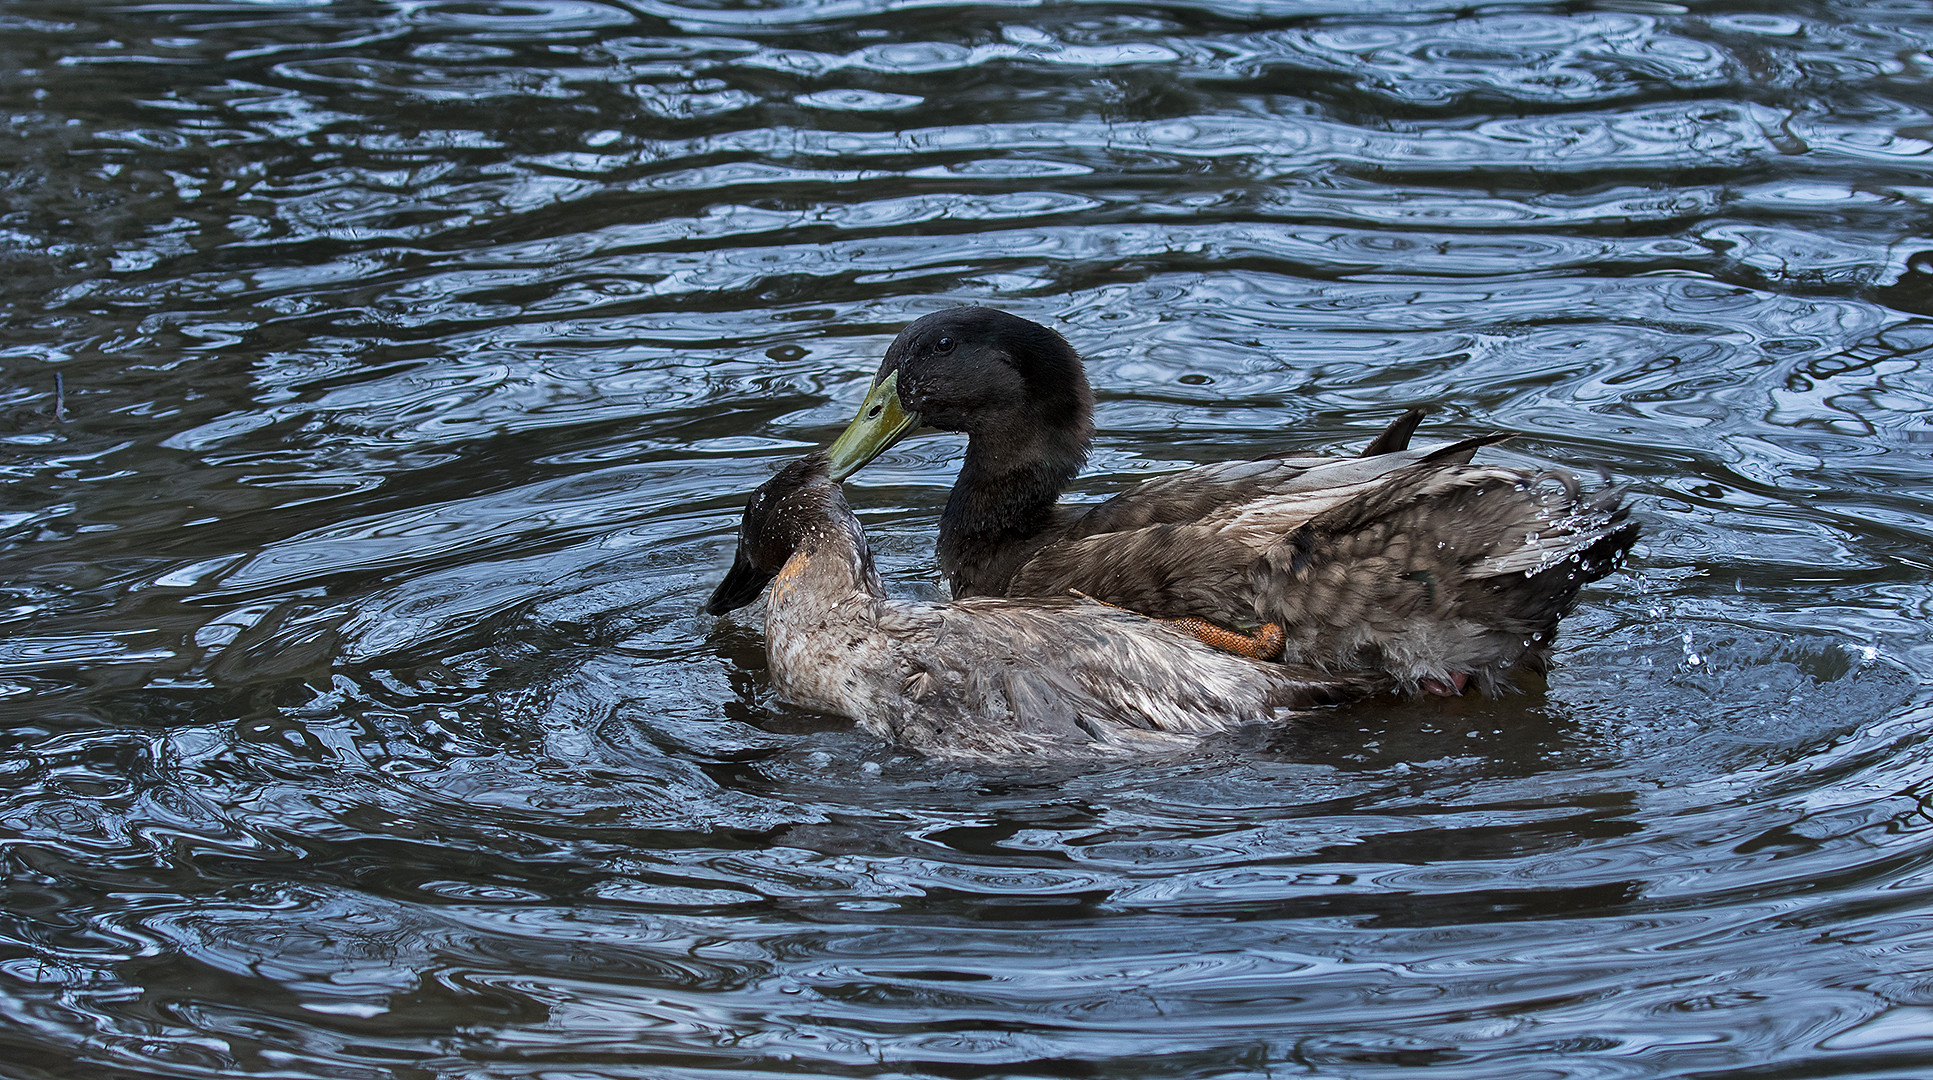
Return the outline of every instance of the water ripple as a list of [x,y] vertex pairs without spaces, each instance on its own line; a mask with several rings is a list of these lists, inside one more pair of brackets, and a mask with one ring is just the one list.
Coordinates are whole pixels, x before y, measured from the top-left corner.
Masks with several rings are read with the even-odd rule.
[[[0,561],[0,1020],[13,1073],[196,1076],[1275,1076],[1916,1075],[1925,1056],[1933,768],[1928,749],[1933,313],[1927,13],[1881,0],[1767,12],[1213,0],[1062,7],[856,0],[747,6],[582,0],[361,6],[31,1],[0,14],[0,267]],[[966,769],[918,757],[776,699],[757,616],[703,617],[745,491],[847,421],[898,327],[927,310],[989,302],[1058,327],[1086,357],[1100,403],[1083,501],[1186,464],[1295,449],[1350,453],[1407,406],[1431,410],[1422,441],[1515,430],[1486,460],[1602,473],[1625,487],[1645,534],[1629,569],[1586,590],[1549,674],[1498,700],[1372,701],[1132,763]],[[894,594],[940,598],[930,539],[960,455],[957,436],[916,435],[847,485]]]
[[1663,87],[1685,93],[1725,85],[1740,78],[1729,55],[1715,44],[1671,33],[1656,18],[1633,14],[1598,13],[1579,16],[1516,13],[1419,25],[1392,22],[1267,33],[1238,38],[1244,52],[1234,64],[1244,74],[1261,74],[1282,65],[1356,76],[1358,86],[1405,103],[1441,105],[1465,97],[1502,97],[1526,102],[1563,103],[1613,99]]

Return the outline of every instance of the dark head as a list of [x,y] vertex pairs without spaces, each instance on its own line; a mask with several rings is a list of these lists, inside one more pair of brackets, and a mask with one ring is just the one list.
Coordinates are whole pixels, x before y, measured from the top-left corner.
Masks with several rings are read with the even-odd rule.
[[1092,396],[1080,358],[1055,330],[1014,315],[985,307],[958,307],[923,316],[903,329],[888,350],[860,413],[830,449],[832,476],[843,480],[919,425],[968,433],[975,452],[997,468],[1001,455],[1051,456],[1056,470],[1071,476],[1084,461],[1092,427]]
[[830,479],[827,454],[819,451],[786,466],[753,493],[742,516],[735,562],[706,605],[706,614],[720,615],[753,602],[798,549],[816,535],[825,535],[827,523],[851,523],[856,533],[856,524],[837,484]]

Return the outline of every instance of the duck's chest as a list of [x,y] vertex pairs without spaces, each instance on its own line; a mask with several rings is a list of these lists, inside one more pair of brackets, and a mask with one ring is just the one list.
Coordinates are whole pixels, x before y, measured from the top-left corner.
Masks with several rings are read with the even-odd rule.
[[873,598],[855,590],[822,588],[805,559],[794,557],[773,581],[766,608],[766,647],[770,677],[782,698],[804,707],[867,721],[878,710],[882,697],[901,682],[897,652],[870,616]]

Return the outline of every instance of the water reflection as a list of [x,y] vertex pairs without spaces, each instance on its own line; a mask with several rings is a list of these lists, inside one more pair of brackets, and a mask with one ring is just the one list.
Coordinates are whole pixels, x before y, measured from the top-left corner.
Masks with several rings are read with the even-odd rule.
[[[532,0],[503,6],[32,3],[0,12],[0,268],[0,560],[0,1024],[15,1073],[304,1076],[1215,1075],[1563,1072],[1564,1076],[1913,1074],[1926,1053],[1928,463],[1927,19],[1917,8],[1853,3],[1749,12],[1220,3],[1048,9],[848,2],[748,8]],[[773,699],[756,621],[701,618],[744,492],[845,422],[893,332],[922,312],[983,301],[1062,328],[1086,356],[1102,402],[1089,498],[1155,471],[1246,454],[1354,447],[1407,405],[1430,407],[1432,438],[1520,430],[1497,460],[1601,468],[1636,492],[1647,534],[1634,570],[1589,592],[1548,682],[1496,701],[1371,702],[1131,764],[967,769],[913,757]],[[938,596],[929,543],[959,445],[942,435],[903,442],[849,488],[896,595]]]

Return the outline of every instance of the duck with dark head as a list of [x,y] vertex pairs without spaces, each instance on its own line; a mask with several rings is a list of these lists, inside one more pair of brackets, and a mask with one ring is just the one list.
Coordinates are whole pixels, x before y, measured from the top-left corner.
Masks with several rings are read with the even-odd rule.
[[1375,692],[1379,681],[1367,675],[1330,676],[1288,665],[1243,658],[1201,643],[1190,634],[1129,611],[1070,596],[1029,599],[981,598],[938,604],[887,599],[862,531],[830,474],[827,456],[816,454],[786,466],[753,495],[743,515],[734,564],[705,607],[714,615],[751,603],[770,585],[765,614],[766,647],[772,682],[782,698],[807,708],[851,718],[880,737],[932,754],[991,757],[1033,753],[1101,753],[1181,746],[1207,735],[1254,723],[1278,722],[1300,709]]
[[905,327],[890,346],[858,415],[830,449],[832,477],[843,480],[920,425],[966,434],[965,459],[940,521],[937,555],[956,596],[1058,597],[1073,591],[1162,619],[1188,620],[1202,637],[1256,656],[1337,673],[1375,674],[1406,690],[1454,695],[1473,683],[1494,694],[1517,668],[1544,669],[1558,626],[1584,585],[1615,570],[1638,535],[1615,488],[1588,492],[1571,472],[1472,464],[1476,451],[1508,436],[1491,434],[1421,451],[1406,446],[1420,413],[1406,414],[1360,458],[1274,457],[1209,465],[1153,479],[1090,508],[1061,507],[1058,496],[1086,461],[1093,428],[1093,398],[1080,358],[1058,332],[994,308],[959,307],[928,314]]
[[[859,422],[831,449],[839,479],[857,469],[859,454],[874,455],[919,424],[968,434],[969,449],[942,516],[938,555],[956,596],[1000,595],[1024,559],[1050,538],[1059,496],[1087,460],[1092,432],[1093,397],[1081,361],[1054,330],[995,310],[969,307],[923,319],[905,328],[889,349]],[[864,452],[853,445],[854,432],[874,433]]]

